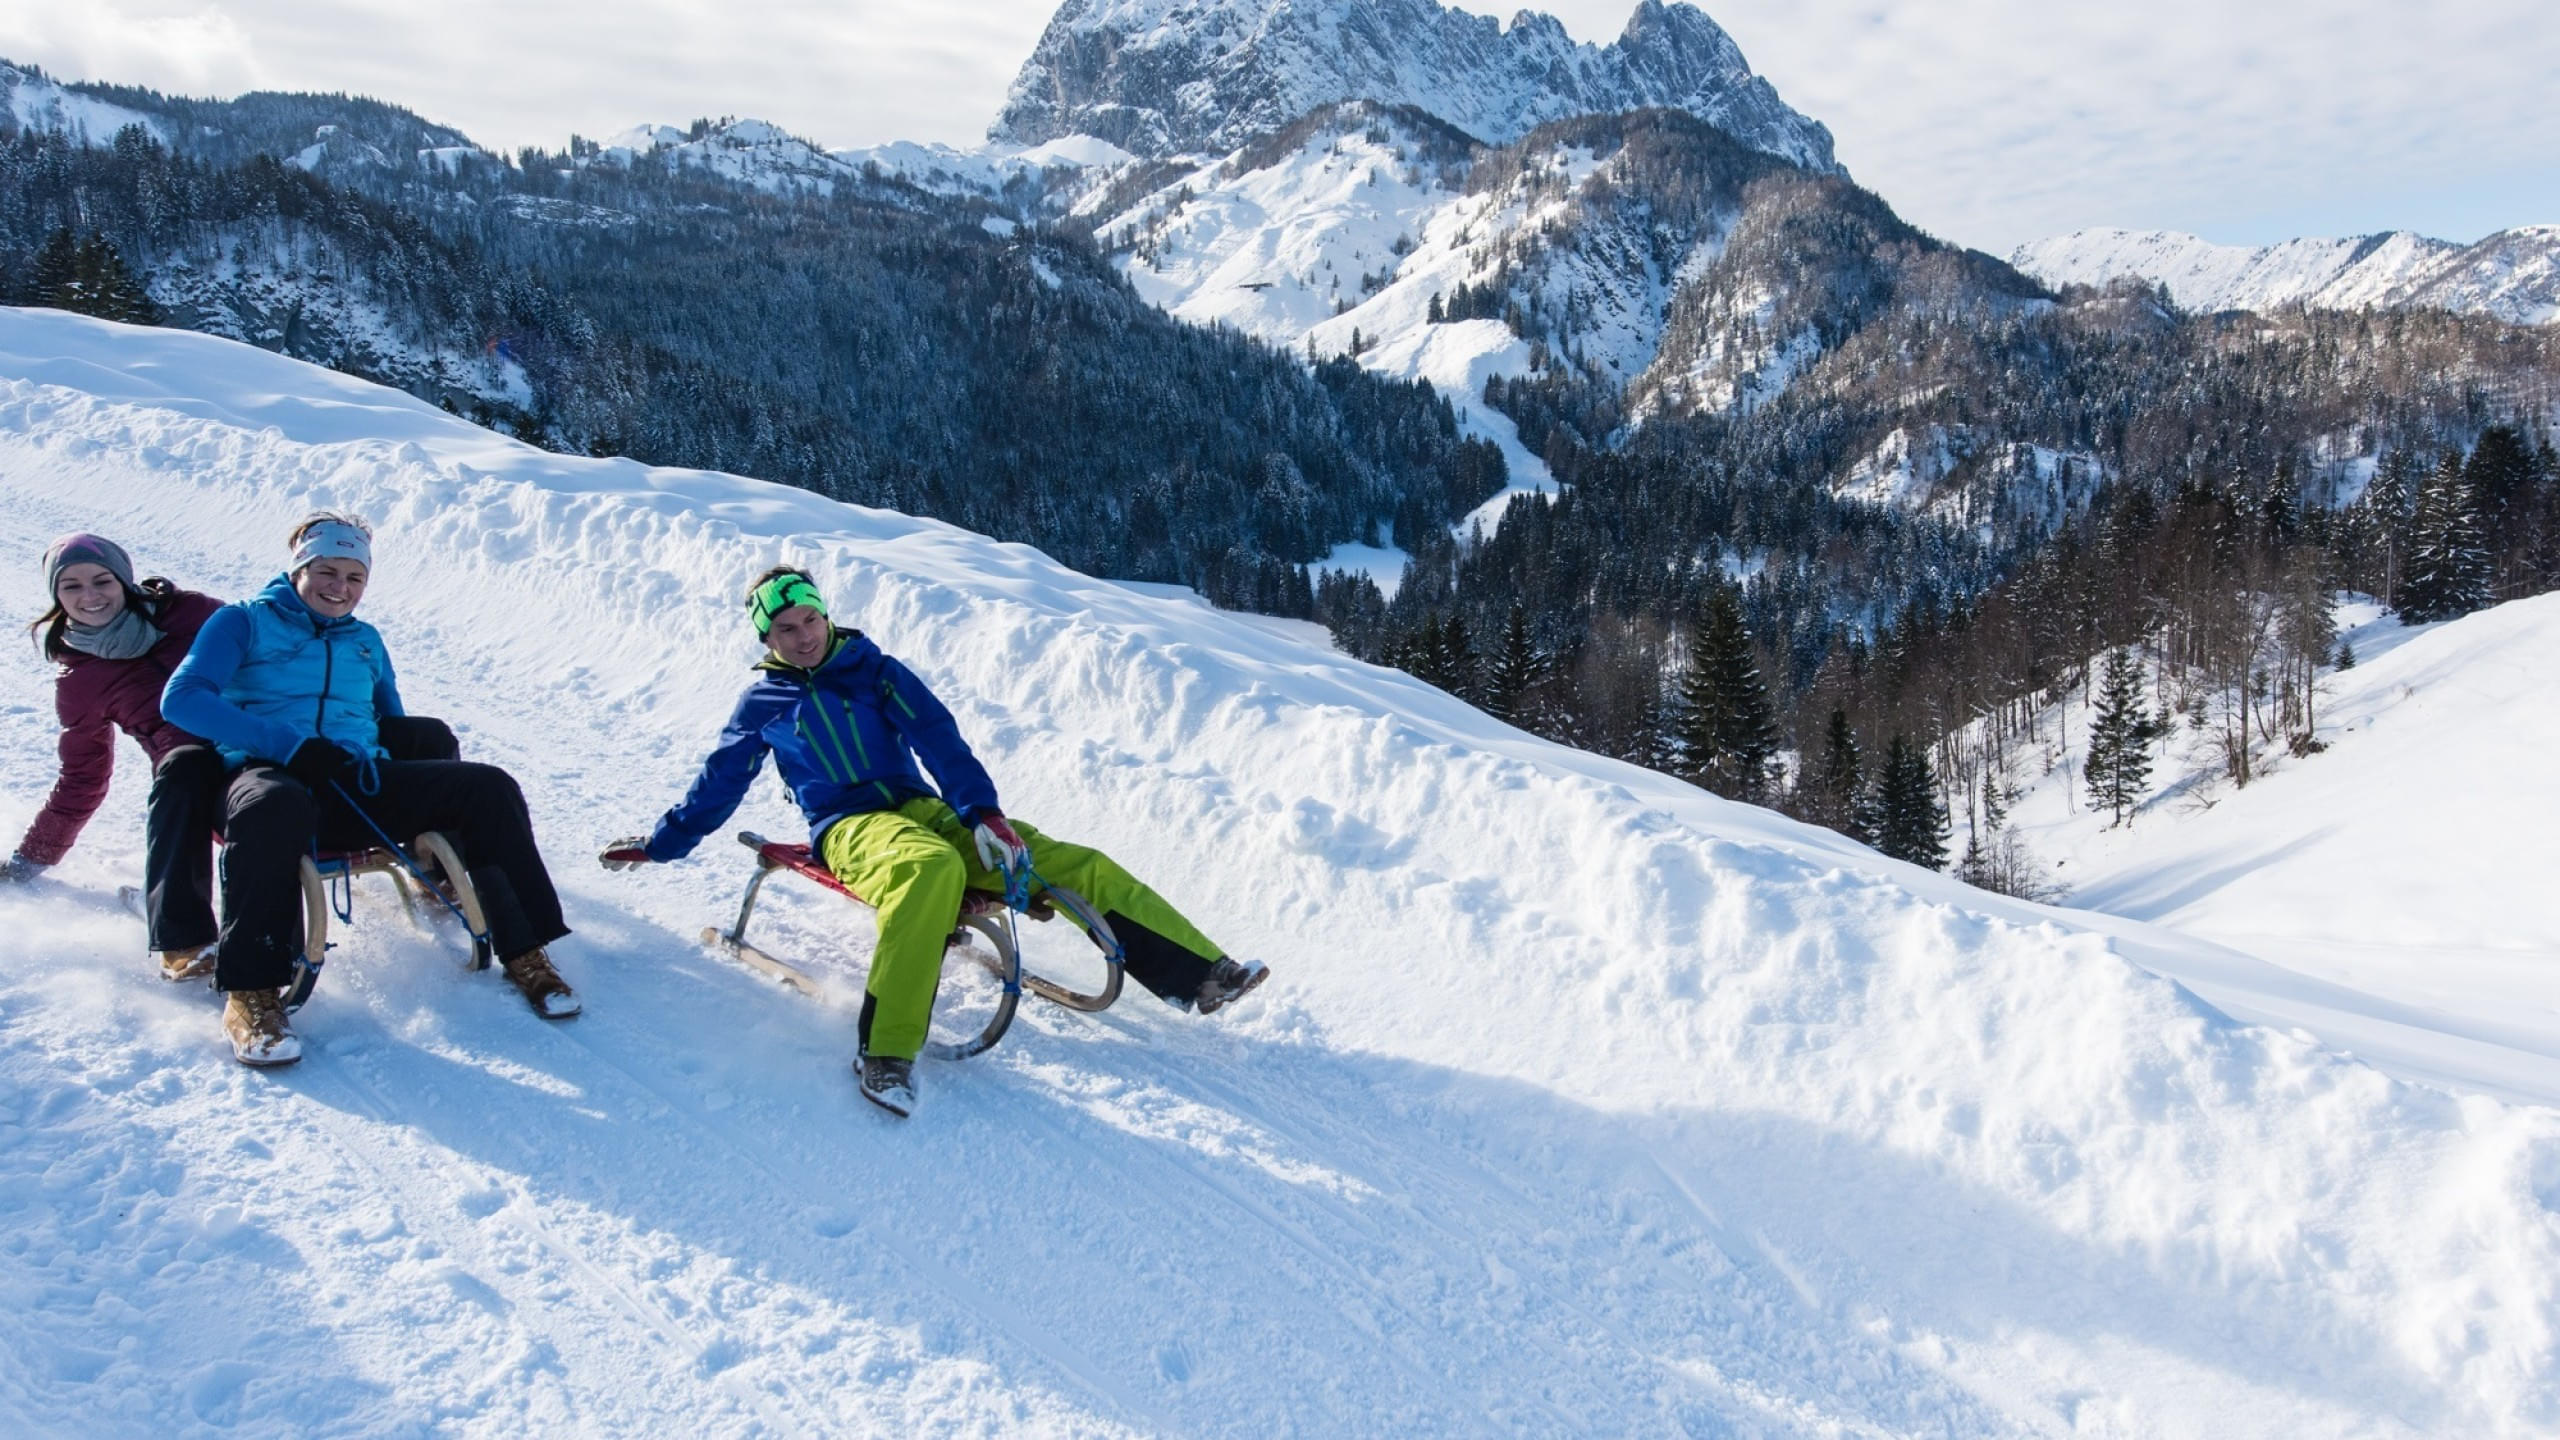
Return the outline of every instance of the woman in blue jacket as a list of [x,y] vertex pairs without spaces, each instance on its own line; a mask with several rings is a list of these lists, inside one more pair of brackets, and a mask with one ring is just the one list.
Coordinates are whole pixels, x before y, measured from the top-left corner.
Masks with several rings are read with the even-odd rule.
[[308,517],[291,532],[291,567],[250,600],[226,606],[208,619],[162,694],[162,710],[171,722],[217,745],[230,775],[220,815],[226,843],[221,872],[224,919],[216,950],[215,986],[226,994],[224,1027],[242,1064],[289,1065],[301,1056],[278,992],[289,984],[304,944],[298,861],[315,848],[356,850],[378,844],[374,826],[403,842],[429,829],[456,842],[507,976],[546,1019],[575,1015],[580,1003],[552,966],[545,947],[568,933],[517,782],[498,767],[448,759],[392,760],[382,743],[383,723],[404,715],[393,667],[379,631],[353,616],[371,575],[371,531],[355,517],[325,512]]
[[[769,753],[810,824],[813,849],[838,879],[877,908],[879,933],[859,1024],[863,1094],[900,1116],[915,1105],[911,1063],[926,1039],[944,948],[967,888],[1003,890],[1001,871],[1026,854],[1040,878],[1080,893],[1105,917],[1126,953],[1126,974],[1179,1008],[1211,1013],[1258,985],[1268,971],[1260,962],[1232,960],[1174,908],[1101,851],[1057,841],[1006,820],[991,781],[944,707],[912,672],[860,633],[832,626],[822,594],[805,572],[782,566],[758,578],[747,599],[750,617],[769,651],[689,792],[648,835],[616,841],[601,856],[608,869],[681,859],[732,816]],[[918,756],[937,784],[926,784]]]

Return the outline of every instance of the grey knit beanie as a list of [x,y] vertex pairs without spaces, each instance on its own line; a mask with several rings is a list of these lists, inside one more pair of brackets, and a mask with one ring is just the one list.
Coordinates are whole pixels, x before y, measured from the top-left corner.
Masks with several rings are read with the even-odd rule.
[[73,564],[96,564],[104,567],[129,591],[138,590],[131,560],[126,551],[114,542],[93,534],[77,533],[59,538],[48,550],[45,557],[46,596],[54,594],[63,570]]

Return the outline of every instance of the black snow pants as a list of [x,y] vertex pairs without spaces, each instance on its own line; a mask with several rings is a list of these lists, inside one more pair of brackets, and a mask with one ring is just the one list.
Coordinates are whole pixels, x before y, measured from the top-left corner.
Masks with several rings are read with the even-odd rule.
[[215,942],[217,931],[213,902],[213,837],[228,776],[221,755],[210,746],[191,744],[170,749],[156,764],[147,803],[145,894],[151,949],[162,952],[199,949]]
[[[215,917],[213,839],[220,828],[230,776],[218,751],[208,745],[192,744],[171,749],[156,765],[147,804],[145,895],[151,949],[160,952],[191,950],[213,944],[219,932]],[[380,742],[394,760],[449,760],[459,758],[459,742],[445,722],[429,717],[396,717],[380,720]]]
[[225,844],[220,865],[224,912],[215,984],[223,991],[287,986],[304,942],[299,860],[313,849],[358,850],[379,844],[374,825],[405,845],[425,830],[439,830],[455,843],[480,900],[497,957],[512,958],[568,935],[557,894],[537,848],[525,802],[514,778],[495,766],[452,760],[388,760],[377,765],[377,790],[367,795],[350,783],[315,795],[277,766],[256,761],[233,774],[223,797]]

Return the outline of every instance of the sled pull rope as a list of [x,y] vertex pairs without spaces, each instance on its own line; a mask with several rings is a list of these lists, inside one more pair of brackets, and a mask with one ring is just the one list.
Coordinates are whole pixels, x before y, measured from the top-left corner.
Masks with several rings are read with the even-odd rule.
[[[1008,982],[1008,990],[1018,985],[1019,960],[1018,935],[1014,934],[1015,914],[1029,913],[1032,886],[1036,884],[1043,889],[1055,889],[1034,870],[1026,850],[1017,863],[1002,872],[1006,885],[1005,899],[1007,906],[1006,922],[1009,936],[1017,941],[1016,979]],[[1103,950],[1107,963],[1115,968],[1125,966],[1125,949],[1105,925],[1099,935],[1089,934]],[[1086,909],[1098,918],[1100,914],[1087,903]]]
[[[433,896],[451,912],[477,944],[487,946],[494,952],[494,943],[489,936],[474,926],[460,905],[430,879],[423,870],[409,855],[406,849],[391,838],[334,778],[330,784],[403,867],[427,893]],[[349,919],[344,911],[339,918]],[[347,882],[351,892],[351,875]]]
[[[354,871],[351,866],[341,865],[324,879],[324,893],[328,907],[339,922],[352,925],[352,900]],[[316,841],[312,853],[314,868],[319,869]]]

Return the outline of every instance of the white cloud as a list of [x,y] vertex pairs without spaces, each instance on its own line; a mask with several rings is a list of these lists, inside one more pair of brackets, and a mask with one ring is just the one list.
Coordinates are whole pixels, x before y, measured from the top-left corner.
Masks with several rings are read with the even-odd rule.
[[76,4],[0,0],[0,56],[41,65],[67,78],[107,78],[129,83],[151,83],[192,93],[231,93],[257,87],[261,80],[249,36],[222,9],[206,6],[121,5],[109,0],[89,0]]
[[[2510,224],[2560,220],[2560,107],[2552,104],[2560,41],[2549,0],[2154,0],[2138,5],[2066,0],[1876,0],[1850,5],[1773,0],[1715,0],[1708,7],[1791,104],[1831,126],[1844,164],[1916,222],[1965,243],[2001,250],[2045,234],[2095,225],[2186,229],[2232,243],[2408,226],[2464,240]],[[1551,7],[1578,37],[1605,41],[1624,25],[1628,0],[1552,0]]]
[[[2529,221],[2560,221],[2560,31],[2545,0],[2153,0],[2144,6],[2067,0],[1869,0],[1852,6],[1784,0],[1714,0],[1708,7],[1793,105],[1830,125],[1851,171],[1917,222],[1949,238],[1997,251],[2047,233],[2100,224],[2187,229],[2229,242],[2409,226],[2458,239]],[[252,87],[350,90],[398,102],[501,148],[722,113],[766,118],[831,146],[905,138],[967,143],[979,138],[1054,7],[1051,0],[781,0],[752,6],[703,0],[437,0],[226,0],[221,4],[0,0],[0,53],[63,73],[201,94]],[[1622,27],[1633,0],[1546,0],[1579,37],[1606,41]],[[1507,12],[1512,0],[1467,0],[1469,8]]]

